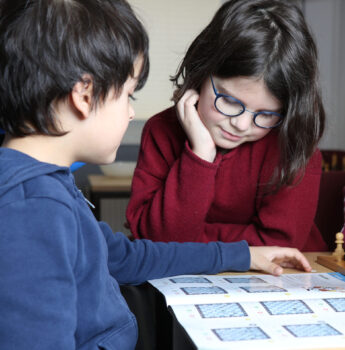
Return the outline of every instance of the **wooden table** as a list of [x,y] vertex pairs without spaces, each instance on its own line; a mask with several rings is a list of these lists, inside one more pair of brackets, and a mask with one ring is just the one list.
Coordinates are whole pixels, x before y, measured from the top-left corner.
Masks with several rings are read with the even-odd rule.
[[91,203],[96,207],[93,210],[95,216],[97,220],[101,220],[100,216],[101,210],[101,200],[105,198],[129,198],[131,189],[132,177],[112,177],[100,175],[89,175],[88,180],[90,185],[89,190]]

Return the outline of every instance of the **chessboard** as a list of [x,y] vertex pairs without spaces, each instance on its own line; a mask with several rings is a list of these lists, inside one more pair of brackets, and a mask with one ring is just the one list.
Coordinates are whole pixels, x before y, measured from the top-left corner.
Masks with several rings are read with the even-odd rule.
[[324,266],[336,272],[340,272],[341,274],[345,275],[345,261],[343,260],[338,261],[337,257],[333,256],[319,255],[321,256],[317,256],[317,258],[316,262],[319,264]]
[[336,234],[336,238],[335,242],[336,244],[336,248],[332,255],[328,256],[324,255],[318,256],[316,262],[336,272],[340,272],[341,274],[345,275],[345,268],[344,251],[343,247],[344,241],[344,233],[340,232]]

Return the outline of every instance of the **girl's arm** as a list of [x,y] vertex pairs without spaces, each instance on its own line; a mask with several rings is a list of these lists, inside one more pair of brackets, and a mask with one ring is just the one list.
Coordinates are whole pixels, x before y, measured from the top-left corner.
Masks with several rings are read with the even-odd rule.
[[132,193],[127,210],[127,219],[131,230],[135,238],[146,238],[158,241],[209,241],[205,235],[204,228],[205,218],[213,199],[216,173],[221,159],[216,158],[213,163],[201,159],[193,153],[189,147],[184,134],[174,115],[174,122],[169,123],[165,117],[151,120],[147,123],[144,129],[138,163],[132,182]]
[[[276,245],[294,247],[303,250],[314,251],[327,249],[327,248],[314,224],[314,219],[317,207],[320,181],[321,175],[321,159],[320,152],[316,151],[308,165],[302,180],[295,185],[288,188],[282,188],[275,194],[271,194],[258,199],[256,205],[256,213],[249,224],[221,223],[205,223],[204,229],[207,235],[214,236],[223,241],[235,241],[239,239],[243,239],[247,240],[249,245],[259,246],[266,245]],[[263,181],[267,181],[270,175],[267,175]]]
[[[174,114],[175,122],[167,122],[169,112],[164,112],[163,116],[149,121],[144,130],[137,170],[134,175],[132,187],[132,194],[127,211],[127,218],[133,235],[137,238],[147,238],[159,241],[193,241],[206,242],[213,240],[232,242],[244,239],[251,245],[279,245],[311,250],[325,250],[326,246],[315,228],[314,236],[309,234],[313,227],[318,198],[318,191],[321,172],[321,155],[317,151],[309,163],[302,181],[294,187],[280,190],[276,195],[269,195],[256,200],[254,214],[250,222],[243,224],[236,223],[235,218],[233,222],[206,222],[207,213],[212,203],[215,190],[215,179],[219,166],[220,158],[216,157],[213,163],[202,160],[192,152],[187,142],[183,143],[186,137],[181,130],[176,127],[176,115]],[[278,156],[276,145],[270,142],[264,148],[269,150],[266,156],[272,166],[268,166],[262,159],[263,174],[259,181],[266,184],[270,178],[276,161],[271,161]],[[238,198],[237,205],[248,206],[244,199]],[[244,170],[243,179],[248,182],[249,173]],[[253,181],[259,180],[254,177]]]

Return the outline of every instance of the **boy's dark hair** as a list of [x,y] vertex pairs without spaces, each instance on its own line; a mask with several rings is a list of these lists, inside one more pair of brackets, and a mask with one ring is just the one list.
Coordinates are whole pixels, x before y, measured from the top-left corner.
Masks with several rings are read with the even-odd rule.
[[93,85],[93,107],[102,102],[112,88],[115,88],[116,95],[120,94],[123,86],[129,76],[134,74],[134,63],[138,57],[143,57],[143,64],[137,88],[141,88],[145,82],[148,74],[149,66],[147,33],[127,2],[122,0],[0,0],[0,127],[13,136],[19,137],[32,134],[62,135],[58,127],[58,121],[54,119],[52,103],[66,98],[72,90],[73,86],[87,74],[91,76]]
[[278,173],[272,179],[276,190],[285,185],[291,185],[301,176],[323,133],[325,121],[325,114],[319,90],[318,77],[317,49],[306,23],[303,15],[298,6],[291,1],[267,0],[229,0],[219,9],[210,23],[191,44],[175,76],[171,78],[177,88],[173,98],[176,103],[188,88],[200,91],[201,85],[213,75],[223,78],[242,76],[262,77],[270,92],[282,103],[284,120],[279,129],[279,139],[281,155]]

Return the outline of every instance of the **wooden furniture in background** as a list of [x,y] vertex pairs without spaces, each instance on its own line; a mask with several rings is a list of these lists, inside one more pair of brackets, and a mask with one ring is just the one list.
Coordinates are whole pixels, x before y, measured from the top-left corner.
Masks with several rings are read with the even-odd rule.
[[89,175],[88,180],[90,185],[89,192],[91,202],[95,207],[93,210],[95,216],[97,220],[101,220],[101,200],[105,198],[129,198],[130,196],[132,177],[111,177],[100,175]]

